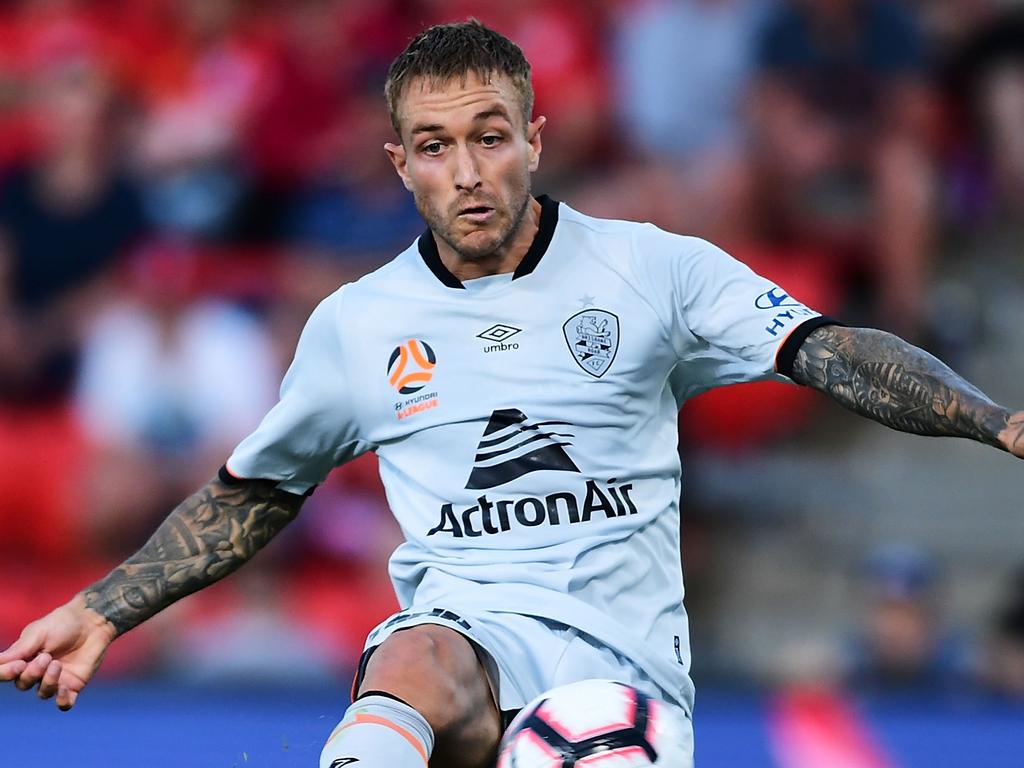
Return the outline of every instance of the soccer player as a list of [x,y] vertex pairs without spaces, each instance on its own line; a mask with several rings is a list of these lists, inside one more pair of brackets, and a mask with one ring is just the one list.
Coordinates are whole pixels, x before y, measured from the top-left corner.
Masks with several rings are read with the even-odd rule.
[[[533,118],[529,64],[514,43],[474,21],[427,28],[392,64],[385,90],[398,141],[384,145],[402,182],[412,193],[429,229],[391,263],[328,296],[311,315],[282,386],[280,401],[213,479],[174,510],[139,552],[63,606],[30,625],[0,657],[0,677],[70,709],[113,640],[173,602],[237,570],[296,516],[304,499],[332,468],[370,449],[377,452],[388,499],[407,538],[391,558],[390,571],[402,610],[371,632],[359,665],[352,704],[323,748],[321,767],[411,768],[423,764],[475,768],[492,763],[507,715],[547,688],[584,678],[616,678],[673,704],[688,718],[693,693],[679,556],[677,409],[689,396],[717,385],[768,378],[786,379],[818,389],[854,411],[906,432],[972,438],[1024,457],[1024,413],[1001,408],[930,355],[883,331],[846,327],[822,317],[710,244],[643,224],[595,219],[529,190],[541,156],[544,117]],[[693,750],[689,732],[679,751]]]

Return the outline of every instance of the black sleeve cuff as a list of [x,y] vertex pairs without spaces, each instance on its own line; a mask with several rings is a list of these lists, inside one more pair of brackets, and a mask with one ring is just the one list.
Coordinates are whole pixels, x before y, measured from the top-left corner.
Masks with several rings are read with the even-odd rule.
[[242,484],[243,480],[232,475],[224,464],[219,468],[218,475],[220,481],[229,486],[236,486]]
[[[238,486],[250,480],[246,478],[240,478],[232,475],[225,464],[220,467],[218,474],[219,479],[227,486]],[[311,496],[318,486],[314,485],[301,495],[305,497]],[[286,494],[291,492],[284,491]],[[275,483],[278,481],[270,481]]]
[[844,324],[832,318],[825,316],[819,316],[810,319],[799,325],[790,333],[777,352],[775,370],[788,378],[793,379],[793,366],[797,352],[810,334],[818,328],[829,325],[843,326]]

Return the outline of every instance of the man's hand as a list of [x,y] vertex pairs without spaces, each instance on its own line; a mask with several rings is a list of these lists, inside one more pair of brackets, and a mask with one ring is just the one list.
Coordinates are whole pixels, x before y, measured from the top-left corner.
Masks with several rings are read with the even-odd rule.
[[41,698],[57,697],[57,705],[67,711],[96,671],[108,646],[113,640],[177,600],[219,580],[244,564],[298,514],[305,497],[278,490],[274,481],[240,480],[228,483],[216,477],[186,499],[166,519],[137,553],[63,606],[25,628],[19,640],[0,655],[0,682],[12,680],[21,691],[38,686]]
[[73,707],[78,696],[97,670],[107,648],[116,636],[115,628],[96,612],[87,607],[83,595],[78,595],[74,599],[26,627],[18,640],[0,655],[0,682],[12,681],[19,690],[27,691],[39,685],[38,695],[45,700],[56,696],[57,706],[65,712]]
[[1007,451],[1019,458],[1024,459],[1024,411],[1019,411],[1008,418],[1006,426],[998,435],[1001,444]]

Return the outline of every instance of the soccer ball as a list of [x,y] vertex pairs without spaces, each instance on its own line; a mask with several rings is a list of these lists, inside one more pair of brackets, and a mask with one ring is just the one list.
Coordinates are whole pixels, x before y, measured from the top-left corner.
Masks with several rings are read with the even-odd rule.
[[683,749],[684,733],[679,714],[663,702],[652,698],[630,686],[609,680],[585,680],[553,689],[532,700],[512,722],[502,740],[497,768],[567,768],[593,766],[604,768],[639,768],[647,766],[662,768],[682,768],[690,765],[690,756]]

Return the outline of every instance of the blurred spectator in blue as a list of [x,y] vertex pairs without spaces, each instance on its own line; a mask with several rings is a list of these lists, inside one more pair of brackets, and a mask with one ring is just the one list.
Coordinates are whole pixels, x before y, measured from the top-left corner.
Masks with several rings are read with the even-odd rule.
[[1011,221],[1024,215],[1024,53],[1024,7],[1004,4],[993,0],[947,0],[949,22],[940,28],[947,53],[945,58],[944,77],[959,134],[954,136],[953,171],[954,212],[965,223],[990,220],[993,213]]
[[1015,575],[1006,596],[997,612],[982,669],[983,682],[994,693],[1024,702],[1024,568]]
[[251,170],[243,163],[243,136],[254,114],[266,98],[272,69],[270,45],[253,27],[257,18],[244,13],[249,4],[240,0],[189,0],[172,4],[160,47],[153,52],[145,79],[147,107],[139,138],[138,160],[145,174],[146,210],[161,228],[188,237],[221,240],[237,238],[245,234],[247,208],[252,196]]
[[325,256],[347,264],[348,274],[338,277],[347,280],[379,265],[407,247],[424,227],[411,196],[398,179],[383,149],[383,144],[393,133],[380,91],[376,90],[358,96],[347,120],[345,145],[329,166],[331,171],[295,194],[285,219],[285,236],[287,241],[314,255]]
[[[611,180],[589,186],[572,200],[590,213],[652,221],[672,230],[702,235],[721,242],[736,241],[746,235],[750,185],[742,112],[743,99],[752,73],[755,35],[764,12],[765,0],[654,0],[622,6],[610,27],[616,116],[627,143],[616,142],[614,158],[622,163]],[[623,186],[632,190],[630,195],[621,194]]]
[[786,0],[772,13],[760,35],[757,52],[761,71],[752,114],[760,176],[759,199],[766,221],[788,230],[785,234],[829,244],[836,252],[845,252],[855,267],[860,260],[877,285],[876,315],[891,329],[913,337],[919,337],[925,308],[934,207],[933,173],[929,152],[932,123],[932,104],[924,36],[918,20],[905,4],[890,0]]
[[866,603],[862,623],[848,642],[842,662],[841,679],[846,686],[864,692],[914,691],[954,691],[969,679],[969,648],[963,637],[945,627],[941,609],[938,567],[930,556],[916,547],[894,543],[881,546],[870,554],[863,563],[862,587]]
[[59,400],[67,394],[73,375],[78,335],[88,314],[94,310],[117,260],[144,234],[145,227],[136,186],[119,165],[118,146],[124,137],[116,124],[117,94],[108,74],[94,53],[67,40],[68,47],[41,51],[40,68],[30,84],[29,96],[39,144],[38,154],[9,169],[0,182],[0,394],[6,400]]
[[0,549],[22,557],[33,555],[68,561],[81,559],[77,533],[89,523],[81,514],[79,477],[87,447],[67,405],[75,374],[81,336],[110,291],[112,274],[118,261],[146,231],[136,186],[121,168],[120,148],[124,138],[120,93],[92,37],[70,23],[34,39],[23,53],[28,77],[25,90],[26,108],[38,152],[22,159],[0,179],[0,498]]
[[85,341],[76,395],[77,412],[95,451],[90,470],[90,491],[87,496],[94,528],[101,532],[94,544],[114,556],[136,542],[176,501],[208,479],[210,466],[218,466],[236,443],[251,431],[274,403],[281,374],[268,334],[253,316],[215,294],[204,293],[198,279],[198,256],[190,250],[153,245],[140,253],[131,266],[126,294],[105,308],[93,324]]

